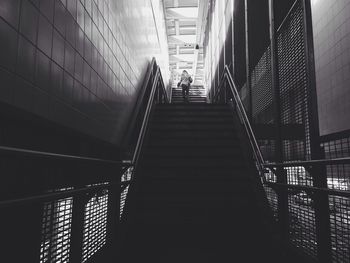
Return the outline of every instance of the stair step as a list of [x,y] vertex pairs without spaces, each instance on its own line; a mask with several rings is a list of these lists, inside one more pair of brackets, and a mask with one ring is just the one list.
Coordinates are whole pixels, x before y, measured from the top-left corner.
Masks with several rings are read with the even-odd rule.
[[163,147],[159,147],[155,146],[156,147],[146,147],[143,152],[143,154],[147,155],[151,155],[155,156],[159,155],[168,156],[175,156],[180,154],[183,156],[187,156],[190,158],[194,156],[198,156],[203,157],[208,156],[212,157],[213,156],[231,156],[242,155],[241,149],[238,147],[228,147],[221,149],[222,148],[212,147],[210,149],[202,147],[171,147],[167,148]]
[[178,138],[171,138],[163,140],[158,140],[155,138],[151,137],[147,144],[147,146],[153,147],[158,146],[174,148],[179,147],[201,147],[203,150],[203,147],[229,147],[229,146],[233,147],[237,147],[237,143],[232,141],[223,140],[219,138],[204,141],[199,138],[199,139],[190,138],[190,139],[179,140]]
[[201,124],[214,125],[219,124],[226,125],[231,123],[229,122],[233,122],[233,120],[230,116],[222,117],[218,118],[214,116],[209,116],[193,117],[189,116],[180,118],[178,117],[171,117],[167,118],[166,116],[161,116],[163,117],[158,117],[154,118],[151,122],[153,124],[189,124],[187,123],[194,124]]
[[223,130],[228,129],[226,130],[234,131],[234,127],[233,123],[181,123],[174,123],[168,122],[170,123],[152,123],[150,126],[151,129],[156,130],[195,130],[214,131]]
[[212,111],[219,112],[226,111],[226,113],[229,109],[227,105],[219,105],[205,103],[198,105],[199,104],[184,103],[178,104],[165,104],[157,105],[156,108],[156,113],[158,110],[163,111],[182,111],[189,112],[208,111]]
[[151,159],[147,160],[148,159],[143,160],[142,167],[146,168],[149,167],[154,167],[163,168],[174,169],[174,167],[186,169],[191,168],[212,168],[214,167],[222,169],[226,168],[227,169],[234,169],[241,168],[245,167],[245,164],[240,160],[242,162],[237,163],[232,161],[233,160],[223,160],[219,159],[211,160],[201,160],[195,159],[191,160],[184,158],[182,159],[172,159],[174,160],[163,159],[161,162],[158,160]]

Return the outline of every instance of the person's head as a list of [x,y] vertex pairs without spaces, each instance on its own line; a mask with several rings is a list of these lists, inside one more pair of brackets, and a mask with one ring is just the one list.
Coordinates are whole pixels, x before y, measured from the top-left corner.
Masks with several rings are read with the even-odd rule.
[[189,73],[185,70],[183,70],[182,74],[187,74]]

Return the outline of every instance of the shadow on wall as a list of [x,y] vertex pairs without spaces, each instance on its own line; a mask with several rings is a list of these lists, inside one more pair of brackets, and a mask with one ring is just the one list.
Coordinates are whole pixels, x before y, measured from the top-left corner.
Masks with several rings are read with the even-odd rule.
[[58,0],[42,0],[38,1],[20,0],[1,0],[0,5],[0,79],[1,83],[0,102],[7,104],[104,141],[118,145],[129,117],[148,64],[153,56],[162,52],[158,43],[149,40],[158,39],[156,25],[150,1],[134,1],[94,0],[82,2],[77,0],[62,1]]

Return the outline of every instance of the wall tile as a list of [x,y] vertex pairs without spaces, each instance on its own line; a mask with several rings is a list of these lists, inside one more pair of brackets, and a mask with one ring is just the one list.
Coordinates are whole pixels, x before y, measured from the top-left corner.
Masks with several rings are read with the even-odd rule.
[[350,29],[350,0],[341,1],[335,0],[328,1],[314,1],[312,7],[312,13],[314,33],[315,58],[316,70],[316,77],[320,126],[321,134],[324,135],[350,129],[350,103],[341,100],[350,96],[350,81],[348,77],[350,73],[348,70],[350,66]]
[[[159,44],[150,43],[147,39],[158,38],[151,3],[143,0],[128,1],[123,0],[1,0],[0,5],[0,79],[3,83],[15,83],[5,87],[0,92],[0,101],[12,101],[13,105],[59,123],[109,142],[118,144],[118,140],[122,137],[122,133],[112,134],[116,127],[124,127],[137,96],[135,92],[142,83],[146,68],[153,56],[160,53]],[[144,10],[137,19],[131,17],[132,10],[137,8]]]
[[23,0],[22,3],[20,32],[25,36],[35,45],[36,45],[38,26],[39,13],[32,3],[27,0]]
[[52,42],[53,28],[52,26],[43,15],[40,15],[39,20],[38,38],[38,42],[37,44],[39,49],[44,52],[47,56],[51,57],[52,47]]
[[20,4],[21,0],[4,0],[0,1],[0,17],[1,17],[14,27],[17,29],[18,27],[19,22]]
[[15,69],[17,53],[17,42],[18,36],[15,30],[8,24],[4,21],[0,19],[0,65],[10,70],[14,71]]
[[19,74],[20,75],[28,81],[34,82],[35,57],[36,48],[25,38],[21,36],[19,37],[18,52],[18,59],[17,70]]
[[52,24],[53,20],[54,10],[54,6],[55,0],[40,0],[40,11]]

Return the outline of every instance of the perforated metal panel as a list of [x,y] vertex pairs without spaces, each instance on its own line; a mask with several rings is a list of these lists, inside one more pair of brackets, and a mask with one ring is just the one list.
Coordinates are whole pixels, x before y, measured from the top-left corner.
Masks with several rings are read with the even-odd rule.
[[[329,196],[330,221],[332,252],[332,261],[337,263],[350,262],[350,198],[335,196]],[[326,172],[327,170],[327,180],[328,188],[347,191],[350,191],[350,164],[338,164],[336,165],[327,165]],[[324,149],[326,159],[336,158],[350,157],[350,134],[335,134],[332,139],[328,139],[321,144]]]
[[278,198],[277,193],[271,187],[265,186],[264,187],[265,191],[268,201],[273,213],[274,217],[275,220],[278,221],[278,202],[277,204]]
[[301,125],[304,130],[304,137],[300,140],[285,140],[283,143],[284,160],[301,160],[310,159],[310,136],[308,114],[308,103],[307,99],[309,95],[309,90],[307,78],[307,72],[305,52],[304,27],[304,15],[301,1],[298,1],[280,29],[278,33],[278,63],[280,91],[281,119],[282,125]]
[[342,262],[340,263],[350,262],[350,202],[349,198],[331,196],[329,198],[330,212],[331,210],[330,219],[331,234],[332,252],[332,256],[333,262]]
[[251,73],[252,102],[253,118],[254,123],[260,123],[265,124],[274,122],[273,105],[272,75],[271,70],[271,49],[269,46],[254,69]]
[[85,207],[84,231],[83,234],[83,243],[82,262],[84,262],[88,259],[106,244],[107,226],[107,219],[108,197],[108,191],[104,189],[104,191],[90,198]]
[[[120,199],[120,208],[119,219],[121,220],[123,214],[126,201],[129,190],[129,185],[128,185],[125,187],[122,186],[122,189]],[[127,170],[122,176],[121,179],[122,184],[124,181],[124,183],[126,182],[130,183],[131,179],[132,179],[133,167],[132,167],[128,169]]]
[[301,249],[305,253],[313,258],[317,258],[317,240],[316,235],[315,216],[315,212],[313,207],[313,203],[311,197],[307,193],[303,191],[297,194],[291,193],[290,192],[288,198],[289,222],[289,232],[291,241],[296,247]]
[[73,198],[66,198],[44,204],[42,224],[42,235],[40,251],[40,262],[69,262],[70,244],[71,230],[72,216]]
[[123,214],[126,201],[127,195],[128,195],[129,187],[128,185],[121,193],[120,204],[120,220]]

